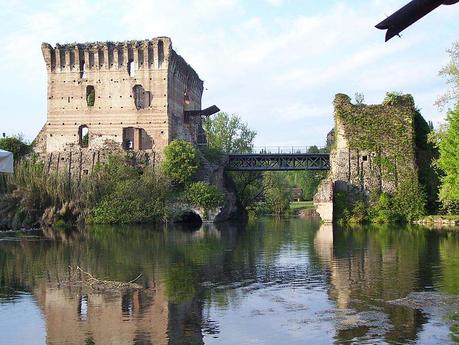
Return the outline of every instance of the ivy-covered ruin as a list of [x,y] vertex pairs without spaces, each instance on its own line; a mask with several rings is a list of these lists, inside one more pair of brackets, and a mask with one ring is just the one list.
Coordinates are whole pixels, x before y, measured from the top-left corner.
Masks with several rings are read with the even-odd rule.
[[[345,219],[350,220],[376,219],[381,220],[399,219],[410,220],[422,215],[427,210],[432,211],[436,208],[437,186],[437,178],[431,167],[431,163],[436,154],[427,137],[431,129],[416,107],[412,96],[393,93],[388,93],[382,104],[368,105],[361,103],[353,104],[349,96],[342,94],[337,94],[334,101],[335,115],[335,139],[331,154],[331,170],[327,180],[322,185],[315,202],[324,204],[326,197],[333,198],[333,212],[335,220]],[[378,217],[381,212],[392,212],[394,217]],[[327,192],[327,188],[333,190]]]

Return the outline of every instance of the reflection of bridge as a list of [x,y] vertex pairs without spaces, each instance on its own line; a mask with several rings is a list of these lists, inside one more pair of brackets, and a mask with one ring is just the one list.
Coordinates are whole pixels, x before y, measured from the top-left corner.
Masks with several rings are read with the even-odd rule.
[[264,147],[252,149],[252,153],[235,153],[229,154],[229,161],[226,169],[230,171],[284,171],[313,170],[318,171],[330,169],[330,160],[329,153],[324,153],[322,149],[303,147]]

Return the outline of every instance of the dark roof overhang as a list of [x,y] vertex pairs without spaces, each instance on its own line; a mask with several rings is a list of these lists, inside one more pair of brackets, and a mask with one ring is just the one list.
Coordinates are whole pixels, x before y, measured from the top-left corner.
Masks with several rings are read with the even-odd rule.
[[386,36],[385,38],[386,42],[407,28],[432,11],[441,5],[451,5],[459,2],[459,0],[414,0],[409,3],[378,24],[375,27],[382,30],[387,30]]
[[215,105],[212,106],[205,109],[200,110],[186,111],[184,112],[185,116],[185,117],[189,117],[202,116],[208,117],[219,112],[221,110]]

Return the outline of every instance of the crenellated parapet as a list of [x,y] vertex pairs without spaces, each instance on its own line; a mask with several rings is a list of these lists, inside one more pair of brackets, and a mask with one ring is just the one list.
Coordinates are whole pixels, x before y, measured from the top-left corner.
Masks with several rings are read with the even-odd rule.
[[[83,171],[91,169],[93,160],[91,155],[95,152],[113,151],[114,145],[121,150],[147,153],[159,159],[164,149],[172,140],[181,139],[197,144],[202,140],[202,120],[201,115],[202,106],[203,82],[193,68],[179,55],[173,50],[171,39],[167,37],[159,37],[147,40],[138,40],[119,42],[100,42],[57,44],[53,46],[44,42],[41,47],[48,74],[47,103],[47,120],[46,125],[37,139],[37,152],[43,157],[52,154],[60,159],[70,152],[81,149],[83,160]],[[198,116],[188,116],[193,110]]]
[[[172,43],[170,38],[166,37],[159,37],[149,40],[139,40],[119,42],[101,42],[57,44],[53,47],[47,43],[43,43],[41,48],[48,72],[63,72],[67,71],[76,72],[82,72],[94,70],[111,70],[126,69],[130,63],[135,63],[137,69],[164,69],[168,68],[168,63],[172,56],[178,56],[172,49]],[[192,70],[190,66],[187,67]]]

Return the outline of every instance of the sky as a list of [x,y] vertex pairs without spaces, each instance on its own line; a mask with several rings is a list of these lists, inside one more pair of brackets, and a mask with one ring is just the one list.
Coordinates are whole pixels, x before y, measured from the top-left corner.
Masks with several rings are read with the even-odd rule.
[[447,84],[437,73],[449,60],[446,51],[459,36],[459,6],[442,6],[389,42],[384,42],[384,32],[373,28],[376,24],[405,4],[408,0],[138,0],[67,0],[51,1],[1,0],[0,5],[0,75],[1,115],[0,132],[8,135],[20,133],[32,141],[46,120],[46,101],[47,83],[46,70],[40,48],[42,42],[55,43],[138,40],[162,36],[171,36],[174,49],[191,64],[205,83],[203,107],[215,104],[228,113],[236,113],[257,133],[256,146],[324,146],[327,132],[333,127],[333,98],[336,93],[345,93],[354,98],[355,93],[364,93],[366,103],[381,103],[387,91],[411,93],[425,118],[439,124],[446,115],[433,105],[437,97],[446,91]]

